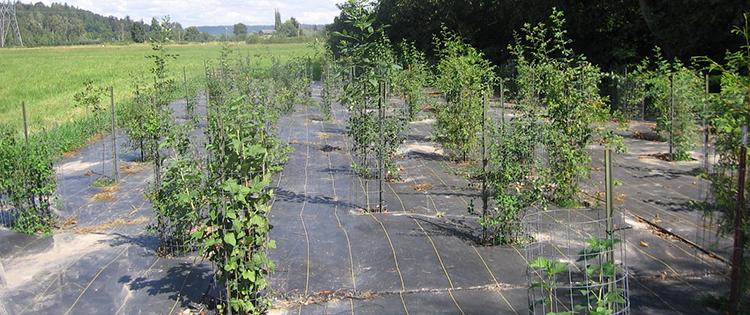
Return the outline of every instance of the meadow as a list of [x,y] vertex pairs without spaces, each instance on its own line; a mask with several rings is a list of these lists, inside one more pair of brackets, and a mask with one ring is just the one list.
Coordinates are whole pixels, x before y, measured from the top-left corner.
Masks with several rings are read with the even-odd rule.
[[[119,105],[132,98],[133,92],[132,82],[137,78],[148,73],[152,63],[145,57],[151,53],[151,47],[147,45],[134,45],[114,46],[75,46],[7,49],[0,50],[0,124],[6,124],[19,131],[22,127],[21,103],[26,102],[31,132],[52,128],[60,124],[81,118],[85,110],[75,107],[73,95],[83,88],[84,82],[90,80],[97,85],[114,87],[116,101]],[[171,73],[181,83],[184,68],[189,81],[204,76],[204,61],[209,60],[216,60],[220,55],[222,44],[218,43],[186,44],[168,46],[168,51],[178,56],[169,65]],[[249,56],[260,67],[270,67],[273,57],[283,61],[294,57],[307,55],[311,51],[310,44],[257,44],[231,43],[228,47],[237,51],[239,56]]]

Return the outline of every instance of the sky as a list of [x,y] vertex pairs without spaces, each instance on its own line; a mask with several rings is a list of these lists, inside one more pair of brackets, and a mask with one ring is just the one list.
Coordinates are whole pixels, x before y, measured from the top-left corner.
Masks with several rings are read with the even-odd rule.
[[293,16],[302,24],[327,24],[333,22],[334,17],[338,15],[336,4],[345,0],[178,0],[56,0],[50,1],[41,0],[48,5],[53,2],[64,3],[107,16],[111,15],[122,18],[129,16],[134,20],[143,20],[148,23],[152,17],[170,16],[172,20],[181,23],[183,27],[194,26],[232,25],[239,22],[249,25],[274,25],[274,9],[279,9],[283,21]]

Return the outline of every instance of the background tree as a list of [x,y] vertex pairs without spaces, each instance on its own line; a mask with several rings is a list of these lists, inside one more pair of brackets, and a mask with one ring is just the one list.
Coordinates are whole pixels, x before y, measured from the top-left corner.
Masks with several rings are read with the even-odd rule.
[[195,26],[191,26],[186,29],[185,33],[184,40],[194,42],[201,41],[201,34],[200,30],[196,27]]
[[294,17],[293,17],[280,25],[276,32],[277,36],[294,37],[299,36],[300,32],[300,25]]
[[[481,51],[496,65],[506,65],[512,58],[504,48],[513,42],[513,30],[519,29],[525,23],[535,23],[544,19],[554,6],[566,13],[569,35],[573,41],[572,48],[588,57],[592,63],[606,69],[620,69],[623,65],[637,62],[649,54],[655,45],[665,46],[665,56],[671,59],[677,57],[684,62],[694,55],[706,55],[721,58],[720,54],[738,44],[728,31],[741,19],[741,13],[750,9],[750,2],[739,0],[707,1],[695,0],[666,2],[651,0],[632,1],[628,0],[530,0],[526,1],[504,0],[488,0],[470,1],[448,0],[414,1],[406,0],[378,0],[375,25],[390,25],[386,30],[392,42],[400,42],[404,39],[414,42],[416,47],[434,58],[436,54],[431,43],[432,36],[440,32],[442,25],[462,36],[471,45]],[[345,27],[340,19],[328,27],[330,31],[339,31]]]
[[233,30],[234,35],[236,38],[241,40],[245,38],[247,35],[248,30],[246,25],[242,23],[238,23],[234,25]]
[[145,42],[146,38],[146,31],[144,23],[141,20],[140,22],[136,22],[132,25],[131,30],[131,37],[135,43],[141,43]]
[[172,34],[171,36],[177,41],[181,41],[184,40],[184,30],[181,24],[176,22],[175,22],[171,24]]

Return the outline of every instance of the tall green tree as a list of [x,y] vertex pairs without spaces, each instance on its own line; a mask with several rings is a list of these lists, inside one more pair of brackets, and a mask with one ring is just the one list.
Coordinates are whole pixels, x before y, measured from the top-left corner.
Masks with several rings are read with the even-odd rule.
[[282,23],[280,12],[277,10],[274,11],[274,16],[275,20],[274,29],[278,31]]

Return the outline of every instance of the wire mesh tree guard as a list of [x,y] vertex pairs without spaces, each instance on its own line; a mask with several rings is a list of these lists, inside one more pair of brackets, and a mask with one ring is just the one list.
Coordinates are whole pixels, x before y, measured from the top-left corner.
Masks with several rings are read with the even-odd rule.
[[572,312],[572,314],[587,314],[599,308],[604,308],[614,314],[629,314],[629,304],[625,238],[622,217],[618,216],[612,231],[608,233],[607,224],[608,219],[602,210],[592,209],[561,209],[563,210],[538,211],[526,216],[522,223],[528,243],[524,246],[526,259],[529,263],[526,276],[530,286],[528,292],[529,314],[545,314],[561,312]]

